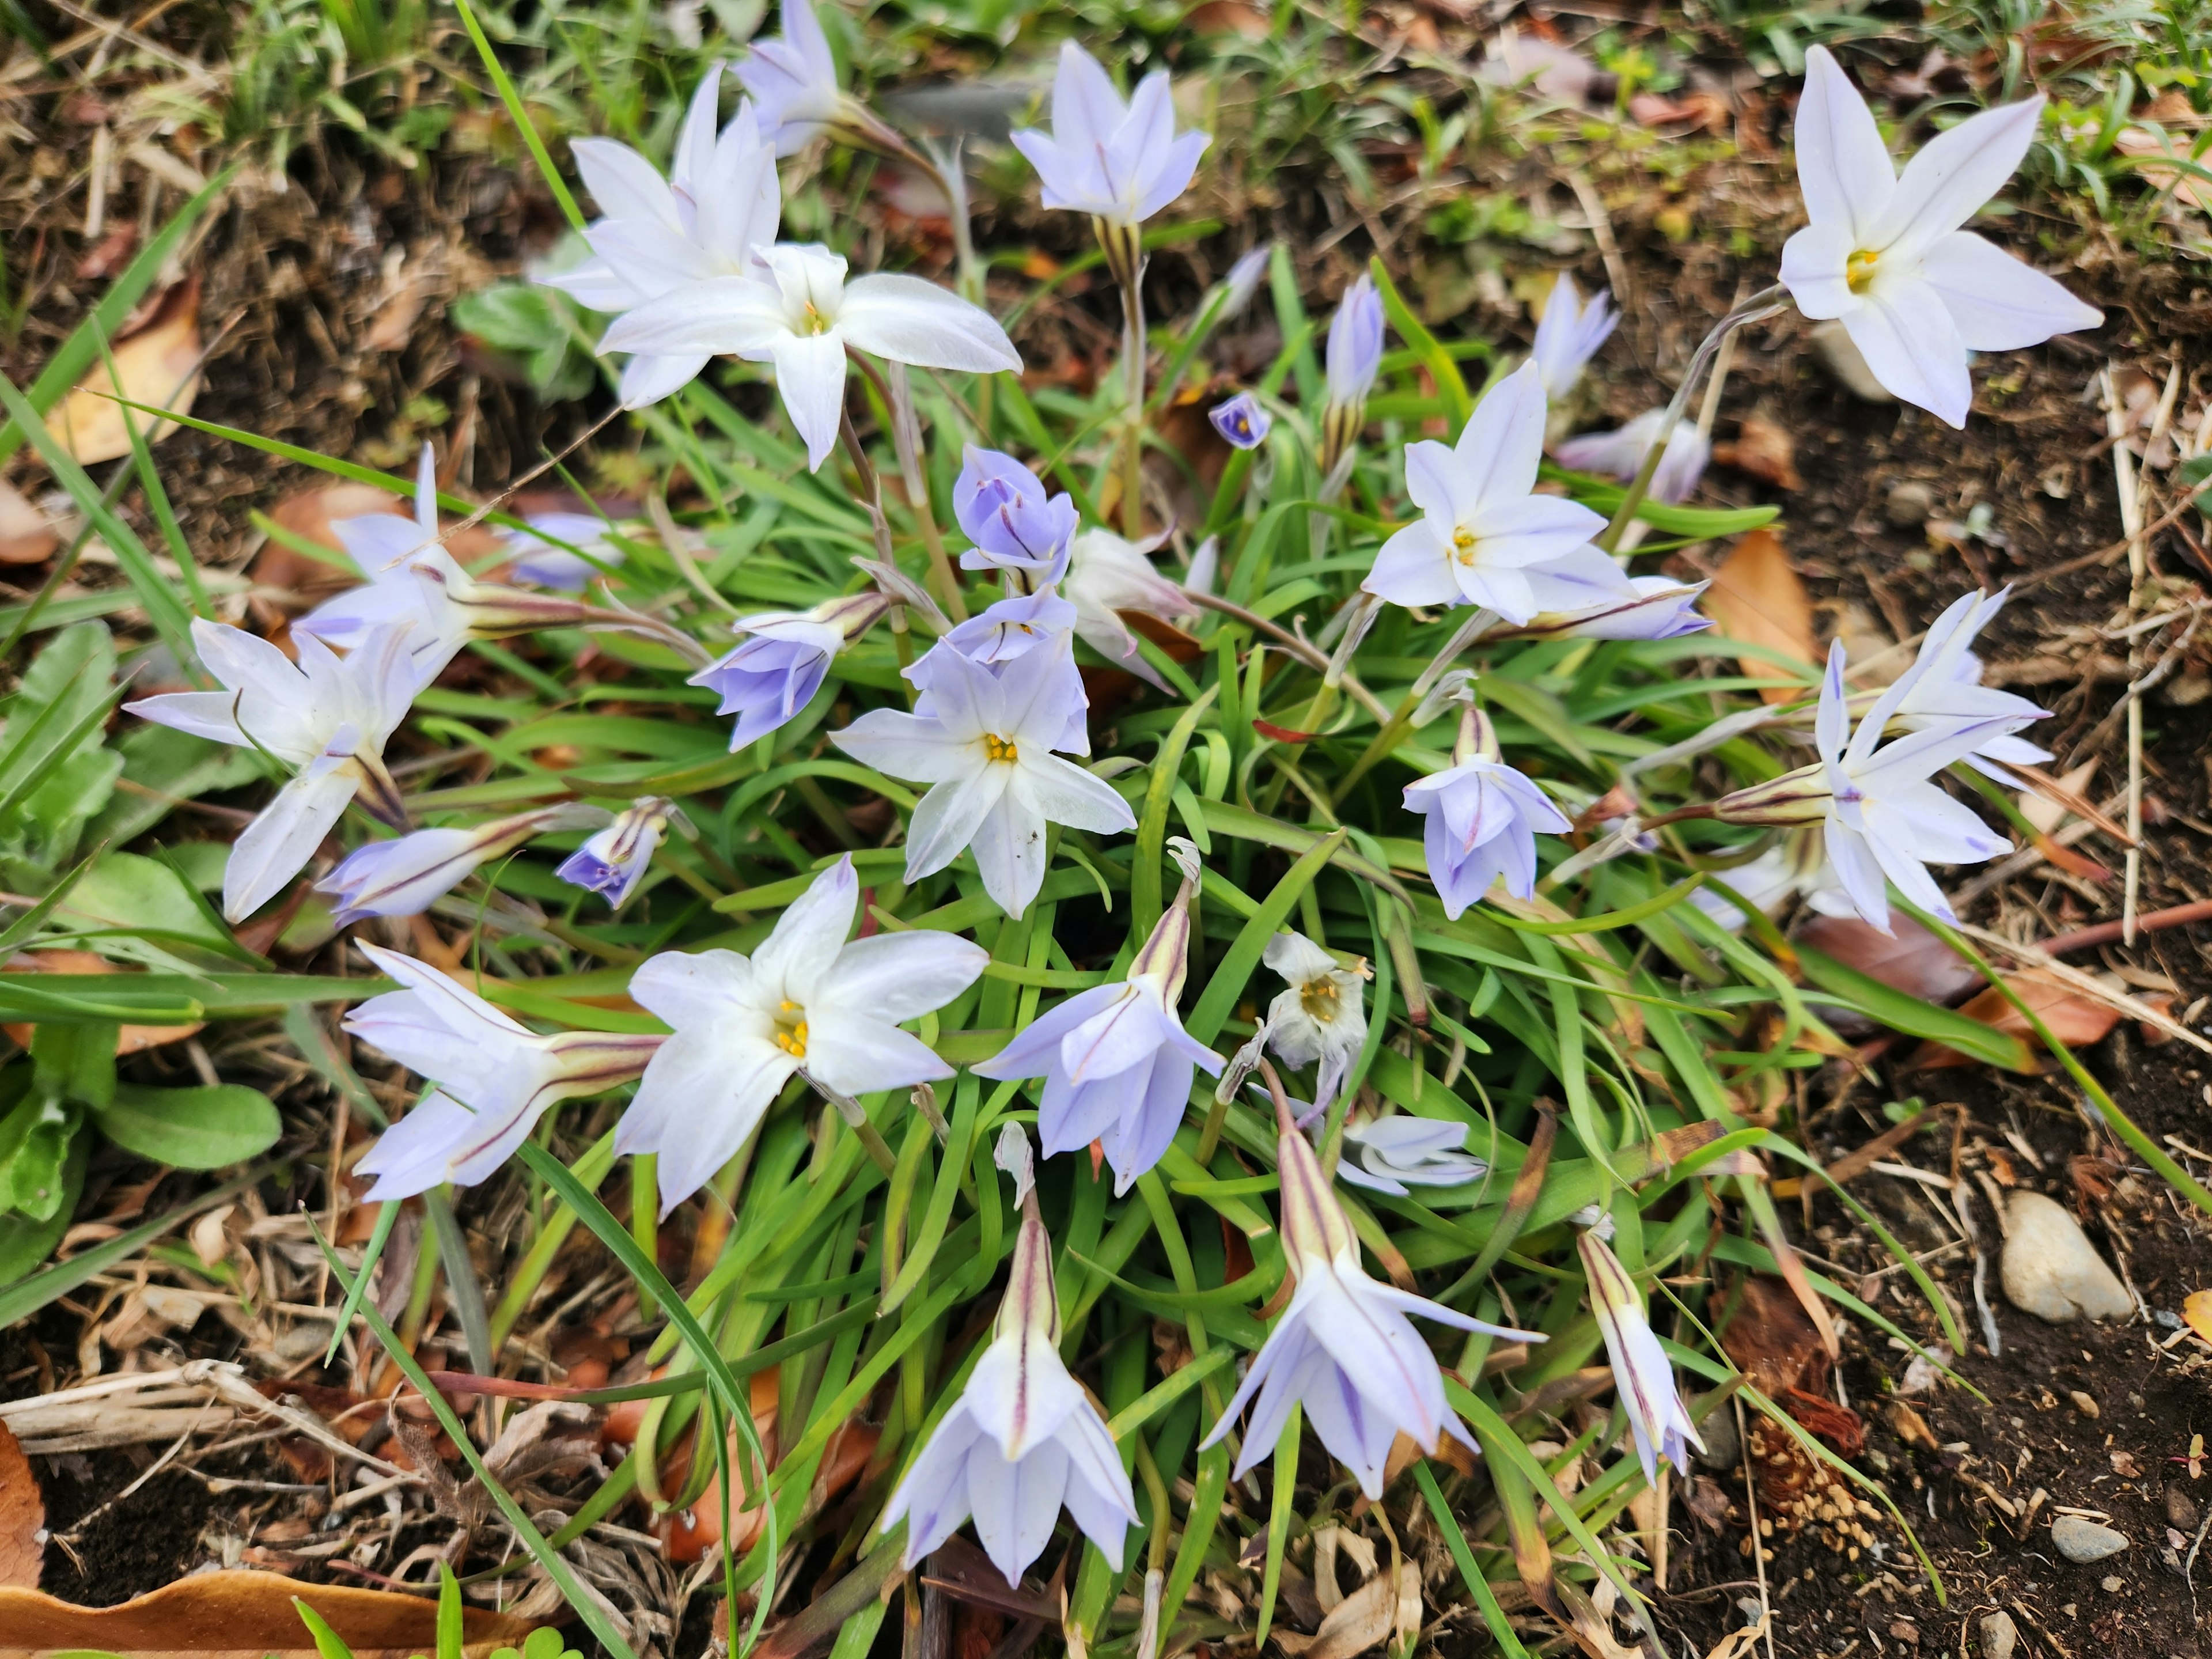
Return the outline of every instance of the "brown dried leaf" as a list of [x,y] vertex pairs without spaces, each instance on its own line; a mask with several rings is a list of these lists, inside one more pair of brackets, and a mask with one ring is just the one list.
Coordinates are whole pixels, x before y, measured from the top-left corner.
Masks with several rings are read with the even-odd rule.
[[0,1421],[0,1586],[36,1588],[42,1568],[45,1512],[40,1491],[27,1459],[7,1424]]
[[[434,1649],[437,1603],[429,1599],[374,1589],[300,1583],[275,1573],[219,1570],[191,1575],[115,1607],[78,1607],[29,1589],[0,1589],[0,1659],[58,1649],[131,1653],[237,1653],[314,1654],[314,1647],[293,1602],[295,1596],[313,1607],[362,1659],[403,1658]],[[464,1607],[465,1638],[469,1652],[480,1655],[498,1645],[519,1645],[535,1621],[481,1608]]]
[[[1809,593],[1789,562],[1779,540],[1770,532],[1760,528],[1744,536],[1718,568],[1705,597],[1705,608],[1723,638],[1776,649],[1810,665],[1815,661],[1817,647]],[[1747,653],[1737,659],[1743,673],[1751,678],[1782,681],[1788,678],[1786,670],[1765,658]],[[1792,679],[1762,693],[1769,702],[1793,702],[1804,695],[1802,686]]]
[[[2044,970],[2031,969],[2007,976],[2005,983],[2043,1022],[2053,1035],[2070,1048],[2094,1044],[2102,1039],[2120,1018],[2120,1012]],[[2034,1040],[2032,1026],[1997,986],[1990,986],[1961,1006],[1959,1012],[2004,1034]],[[1924,1042],[1908,1060],[1908,1068],[1936,1069],[1966,1066],[1976,1062],[1942,1044]]]
[[[199,328],[200,280],[196,274],[167,290],[143,327],[112,344],[113,372],[106,360],[95,361],[78,384],[47,416],[47,428],[80,465],[90,465],[130,454],[131,442],[119,397],[141,404],[188,412],[198,392],[202,344]],[[149,418],[132,410],[131,418],[149,442],[157,442],[176,428],[173,422],[147,426]]]
[[1788,1285],[1777,1277],[1756,1273],[1744,1277],[1735,1310],[1718,1334],[1721,1345],[1733,1363],[1770,1399],[1778,1398],[1795,1387],[1817,1395],[1824,1391],[1830,1365],[1818,1330]]
[[1756,410],[1743,417],[1736,441],[1714,444],[1711,456],[1716,464],[1729,466],[1787,491],[1801,490],[1804,483],[1794,460],[1794,441],[1788,428],[1769,416]]
[[[119,973],[125,970],[94,952],[69,950],[45,950],[21,954],[0,965],[0,972],[43,972],[76,975],[100,975]],[[204,1028],[204,1021],[178,1026],[150,1026],[126,1024],[119,1028],[117,1051],[120,1057],[191,1037]],[[13,1041],[27,1048],[33,1026],[25,1024],[0,1027]]]
[[0,564],[26,564],[40,562],[49,556],[59,544],[58,532],[35,505],[11,484],[0,480]]
[[1886,935],[1856,917],[1814,916],[1795,932],[1796,939],[1877,981],[1919,1000],[1948,1005],[1982,980],[1978,973],[1938,936],[1903,915],[1893,914],[1893,935]]

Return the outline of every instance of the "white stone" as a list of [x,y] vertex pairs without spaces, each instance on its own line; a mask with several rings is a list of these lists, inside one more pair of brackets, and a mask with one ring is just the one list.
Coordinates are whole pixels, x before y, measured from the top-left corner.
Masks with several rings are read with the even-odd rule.
[[1979,1624],[1979,1650],[1982,1659],[2012,1659],[2018,1643],[2017,1629],[2009,1613],[2000,1610],[1984,1616]]
[[2128,1549],[2130,1540],[2121,1533],[2079,1516],[2060,1515],[2051,1523],[2052,1545],[2069,1561],[2084,1565],[2101,1560]]
[[2135,1312],[2133,1299],[2063,1206],[2039,1194],[2017,1189],[2009,1194],[2002,1264],[2002,1283],[2006,1297],[2016,1307],[2052,1324],[2063,1324],[2080,1318],[2125,1319]]

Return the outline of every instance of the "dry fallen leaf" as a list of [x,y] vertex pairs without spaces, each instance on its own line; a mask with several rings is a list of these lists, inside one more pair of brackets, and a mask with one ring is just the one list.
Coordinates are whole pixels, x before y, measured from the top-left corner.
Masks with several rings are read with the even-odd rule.
[[[356,1659],[403,1658],[434,1649],[437,1603],[428,1598],[374,1589],[301,1583],[276,1574],[248,1571],[220,1571],[194,1574],[115,1607],[78,1607],[29,1589],[0,1589],[0,1659],[15,1659],[58,1649],[133,1653],[314,1654],[313,1643],[293,1602],[295,1596],[311,1606],[353,1650]],[[464,1607],[465,1650],[479,1656],[499,1645],[519,1645],[534,1622],[477,1607]]]
[[[1722,637],[1741,643],[1773,648],[1808,665],[1815,662],[1817,650],[1810,597],[1775,536],[1762,528],[1745,534],[1716,573],[1703,604]],[[1743,674],[1752,678],[1788,681],[1762,693],[1768,702],[1791,702],[1807,695],[1802,684],[1784,668],[1765,657],[1746,653],[1737,658]]]
[[[2120,1011],[2041,969],[2029,969],[2007,977],[2005,984],[2040,1018],[2054,1036],[2071,1048],[2094,1044],[2103,1038],[2121,1017]],[[1990,986],[1961,1006],[1959,1012],[2002,1033],[2038,1042],[2027,1020],[1996,986]],[[1907,1063],[1910,1069],[1939,1069],[1977,1063],[1944,1045],[1931,1042],[1923,1043]],[[2027,1069],[2035,1068],[2032,1050]]]
[[1893,915],[1893,935],[1886,935],[1856,917],[1814,916],[1796,932],[1794,939],[1881,982],[1921,1001],[1947,1005],[1981,981],[1981,975],[1942,939],[1907,916]]
[[40,1491],[26,1455],[5,1423],[0,1423],[0,1587],[37,1588],[42,1569],[46,1516]]
[[26,564],[40,562],[49,556],[58,544],[58,533],[35,505],[12,485],[0,480],[0,564]]
[[[200,282],[197,274],[172,287],[156,304],[143,326],[112,344],[112,374],[106,360],[95,361],[77,385],[47,416],[47,427],[81,465],[120,458],[131,453],[129,432],[118,398],[188,413],[199,389],[202,346],[199,327]],[[173,422],[148,425],[149,417],[132,410],[130,416],[149,442],[157,442],[176,428]]]
[[[2069,806],[2040,787],[2021,791],[2016,799],[2022,817],[2036,830],[2046,835],[2053,834],[2072,816]],[[2069,795],[2081,796],[2088,789],[2100,764],[2100,758],[2094,756],[2057,780],[2057,787]]]
[[2205,1341],[2212,1343],[2212,1290],[2199,1290],[2191,1293],[2184,1301],[2182,1310],[2183,1317],[2192,1330]]
[[1711,457],[1716,464],[1729,466],[1790,492],[1802,489],[1803,481],[1794,461],[1794,441],[1787,428],[1769,416],[1755,410],[1743,417],[1736,441],[1714,444]]

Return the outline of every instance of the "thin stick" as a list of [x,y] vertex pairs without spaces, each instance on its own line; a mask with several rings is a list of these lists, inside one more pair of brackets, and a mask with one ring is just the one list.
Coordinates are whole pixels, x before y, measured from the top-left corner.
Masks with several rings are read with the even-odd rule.
[[[2122,528],[2126,536],[2130,574],[2128,611],[2131,617],[2140,610],[2147,570],[2147,542],[2133,455],[2124,441],[2130,423],[2109,362],[2100,375],[2112,455]],[[2142,825],[2142,714],[2140,696],[2126,701],[2126,828],[2130,841],[2139,840]],[[2121,939],[2130,946],[2134,943],[2141,870],[2140,847],[2130,846],[2125,852]],[[2128,675],[2131,682],[2141,677],[2142,647],[2140,639],[2130,640]]]
[[1750,1537],[1759,1590],[1767,1659],[1775,1659],[1771,1601],[1764,1560],[1765,1552],[1760,1542],[1755,1487],[1755,1459],[1751,1455],[1744,1411],[1740,1394],[1730,1401],[1735,1413],[1740,1446],[1743,1449],[1747,1512],[1750,1528]]

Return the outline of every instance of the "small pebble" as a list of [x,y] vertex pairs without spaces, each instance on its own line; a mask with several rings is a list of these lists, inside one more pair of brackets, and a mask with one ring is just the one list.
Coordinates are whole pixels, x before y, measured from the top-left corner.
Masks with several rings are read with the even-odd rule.
[[2063,1325],[2080,1318],[2124,1319],[2134,1313],[2134,1301],[2063,1206],[2042,1194],[2020,1188],[2008,1194],[2006,1237],[2000,1263],[2003,1294],[2014,1305],[2049,1323]]
[[2102,1589],[2108,1593],[2118,1594],[2124,1587],[2124,1582],[2119,1576],[2108,1576],[2100,1581]]
[[2155,1322],[2163,1328],[2169,1330],[2181,1329],[2184,1322],[2180,1316],[2168,1310],[2158,1310],[2154,1311],[2153,1316]]
[[1999,1610],[1984,1616],[1979,1623],[1979,1650],[1982,1659],[2012,1659],[2018,1643],[2018,1631],[2009,1613]]
[[2166,1512],[2169,1524],[2185,1534],[2193,1534],[2200,1522],[2199,1511],[2197,1504],[2188,1493],[2178,1486],[2170,1486],[2166,1489],[2165,1500]]
[[2119,1532],[2078,1516],[2061,1515],[2051,1524],[2052,1545],[2069,1561],[2083,1565],[2097,1562],[2128,1549],[2130,1540]]
[[2100,1408],[2095,1399],[2085,1392],[2078,1390],[2069,1391],[2069,1397],[2075,1408],[2084,1416],[2093,1419],[2100,1417]]
[[1893,484],[1887,492],[1884,508],[1885,517],[1893,526],[1900,529],[1917,528],[1928,520],[1935,505],[1933,491],[1926,483],[1914,480],[1904,480]]
[[1712,1412],[1698,1427],[1705,1444],[1692,1446],[1692,1455],[1698,1463],[1707,1468],[1723,1473],[1736,1469],[1741,1463],[1741,1446],[1733,1411],[1721,1410]]

